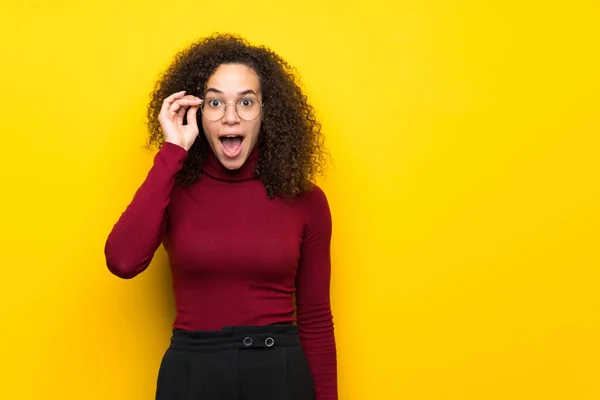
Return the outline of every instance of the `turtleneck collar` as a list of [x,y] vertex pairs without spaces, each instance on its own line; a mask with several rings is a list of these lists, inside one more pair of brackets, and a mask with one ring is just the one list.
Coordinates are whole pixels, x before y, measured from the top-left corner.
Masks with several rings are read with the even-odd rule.
[[256,178],[257,176],[255,169],[258,163],[259,153],[259,146],[257,142],[249,154],[245,163],[238,170],[230,170],[223,166],[213,151],[211,146],[207,144],[206,158],[202,167],[202,171],[206,174],[216,179],[227,181],[241,181]]

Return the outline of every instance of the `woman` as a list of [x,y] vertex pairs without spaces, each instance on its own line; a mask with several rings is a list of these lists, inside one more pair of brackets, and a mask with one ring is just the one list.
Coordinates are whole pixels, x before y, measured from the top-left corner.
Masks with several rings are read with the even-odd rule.
[[132,278],[146,269],[161,242],[168,254],[176,306],[171,343],[165,353],[158,374],[156,400],[288,400],[337,400],[336,348],[330,303],[330,258],[331,216],[325,193],[311,181],[322,168],[324,157],[320,127],[287,62],[266,47],[256,47],[235,35],[214,35],[190,46],[178,55],[156,85],[148,109],[150,144],[159,148],[148,175],[106,239],[105,254],[109,271],[122,278]]

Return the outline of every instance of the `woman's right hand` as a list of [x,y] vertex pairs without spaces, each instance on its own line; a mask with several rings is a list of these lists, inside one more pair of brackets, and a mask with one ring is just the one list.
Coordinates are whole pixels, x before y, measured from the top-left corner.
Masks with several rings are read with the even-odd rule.
[[[185,95],[185,91],[181,91],[173,94],[166,98],[163,102],[158,118],[160,124],[166,141],[183,147],[186,151],[190,149],[199,133],[196,116],[199,108],[204,100],[192,95]],[[183,126],[183,119],[187,110],[187,124]]]

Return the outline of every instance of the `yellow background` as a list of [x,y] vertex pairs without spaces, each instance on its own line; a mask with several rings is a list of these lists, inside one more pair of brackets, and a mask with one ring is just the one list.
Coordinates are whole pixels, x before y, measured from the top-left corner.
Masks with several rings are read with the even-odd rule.
[[173,304],[165,255],[161,248],[149,270],[130,282],[111,276],[104,264],[103,246],[106,236],[146,174],[154,154],[143,150],[145,108],[155,79],[176,52],[195,39],[215,31],[240,33],[255,43],[268,45],[297,67],[324,128],[333,162],[321,183],[328,196],[334,220],[332,293],[339,353],[340,400],[387,399],[600,399],[599,181],[600,4],[595,0],[548,1],[454,0],[335,2],[305,0],[298,2],[264,1],[75,1],[2,1],[0,14],[1,210],[1,268],[0,399],[152,399],[159,360],[168,344]]

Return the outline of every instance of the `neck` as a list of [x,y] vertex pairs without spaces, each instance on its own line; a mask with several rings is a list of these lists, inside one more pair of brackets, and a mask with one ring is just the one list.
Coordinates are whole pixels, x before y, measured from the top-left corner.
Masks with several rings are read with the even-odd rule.
[[203,173],[217,179],[227,181],[242,181],[256,178],[257,176],[255,169],[258,163],[259,153],[259,147],[257,142],[256,144],[249,154],[247,159],[241,167],[235,170],[228,169],[222,164],[214,153],[211,146],[207,144],[206,147],[207,148],[205,160],[202,167]]

